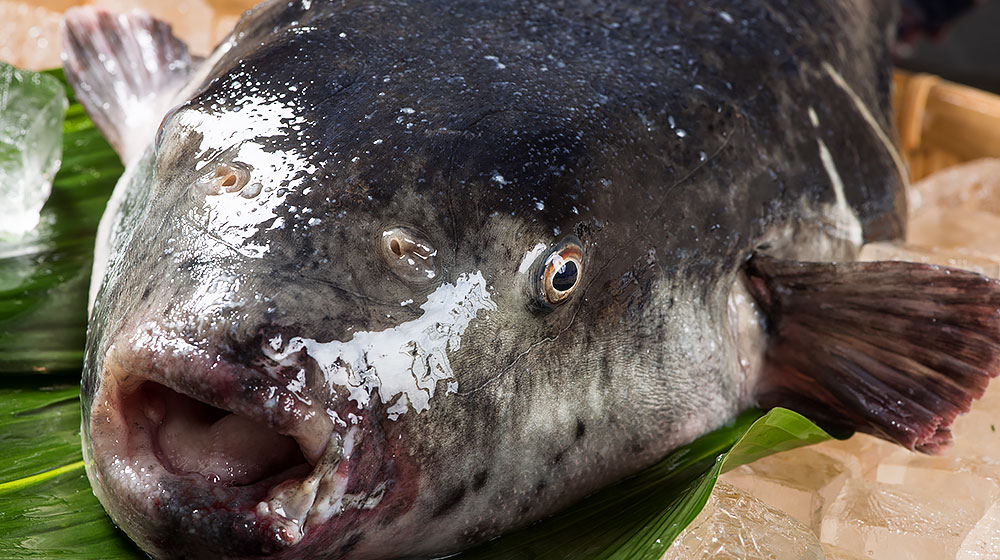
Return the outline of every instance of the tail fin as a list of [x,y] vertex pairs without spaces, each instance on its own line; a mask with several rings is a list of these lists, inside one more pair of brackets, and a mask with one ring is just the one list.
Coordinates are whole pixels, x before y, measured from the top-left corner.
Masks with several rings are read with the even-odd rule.
[[968,411],[972,401],[982,395],[991,377],[1000,373],[1000,282],[974,273],[929,265],[901,262],[807,263],[784,261],[756,254],[746,266],[751,291],[769,319],[769,346],[758,398],[761,405],[790,407],[831,428],[864,431],[915,450],[934,454],[951,442],[950,425],[957,415]]
[[80,102],[96,125],[125,163],[141,153],[152,139],[163,116],[170,107],[173,96],[187,80],[193,70],[193,63],[186,46],[172,34],[170,25],[141,12],[117,15],[92,7],[76,7],[66,12],[62,30],[64,71]]

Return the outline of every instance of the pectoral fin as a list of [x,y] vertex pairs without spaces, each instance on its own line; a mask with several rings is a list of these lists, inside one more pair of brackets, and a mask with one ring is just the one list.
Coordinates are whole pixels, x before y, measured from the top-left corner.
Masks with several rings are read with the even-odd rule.
[[912,449],[934,454],[951,442],[950,425],[957,415],[968,411],[972,401],[982,395],[990,379],[1000,373],[1000,282],[974,273],[929,265],[901,262],[810,263],[783,261],[756,254],[746,266],[750,290],[768,318],[768,343],[765,364],[757,394],[760,405],[790,407],[830,428],[864,431]]
[[173,103],[173,97],[188,79],[193,69],[193,64],[186,45],[173,35],[169,24],[139,12],[117,15],[90,6],[67,10],[62,29],[64,71],[78,99],[96,125],[126,164],[139,155],[152,140],[160,122]]

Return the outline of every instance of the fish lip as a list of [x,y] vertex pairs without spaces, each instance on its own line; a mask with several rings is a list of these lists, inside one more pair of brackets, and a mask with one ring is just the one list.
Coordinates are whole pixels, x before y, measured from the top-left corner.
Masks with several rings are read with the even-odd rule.
[[[195,533],[201,525],[224,524],[231,533],[226,539],[216,536],[199,537],[205,550],[224,548],[224,554],[276,553],[314,539],[317,533],[333,537],[329,526],[349,528],[375,512],[382,500],[367,508],[318,508],[317,484],[307,507],[294,515],[273,506],[282,486],[290,487],[293,498],[301,498],[300,484],[308,495],[307,481],[321,471],[341,474],[341,498],[349,481],[355,487],[369,485],[378,494],[394,484],[390,474],[367,482],[365,473],[356,473],[356,462],[340,460],[343,437],[361,431],[359,426],[341,426],[332,420],[337,415],[321,407],[310,395],[281,383],[263,370],[230,361],[151,324],[123,342],[111,345],[105,354],[104,376],[89,417],[91,459],[87,467],[96,493],[118,525],[147,550],[160,551],[164,557],[174,557],[180,542],[156,540],[164,533],[158,525],[166,516],[170,534]],[[153,432],[131,433],[122,400],[150,381],[222,410],[254,419],[280,434],[296,438],[312,470],[305,473],[305,465],[291,477],[280,480],[287,470],[243,487],[214,484],[199,473],[176,474],[156,453]],[[371,455],[375,461],[384,461],[389,455],[383,447]],[[117,415],[111,428],[98,425]],[[204,556],[189,549],[182,554],[186,557]],[[233,546],[250,546],[250,552],[233,550]],[[170,502],[171,513],[164,515],[164,502]],[[265,400],[273,400],[272,406],[263,406]],[[333,515],[340,519],[327,524]]]
[[147,381],[154,382],[213,407],[255,420],[277,433],[295,439],[307,460],[314,466],[321,458],[335,430],[333,420],[311,395],[282,384],[262,370],[228,360],[182,339],[163,332],[158,325],[149,325],[127,341],[127,347],[113,345],[108,349],[105,370],[121,392],[128,393]]

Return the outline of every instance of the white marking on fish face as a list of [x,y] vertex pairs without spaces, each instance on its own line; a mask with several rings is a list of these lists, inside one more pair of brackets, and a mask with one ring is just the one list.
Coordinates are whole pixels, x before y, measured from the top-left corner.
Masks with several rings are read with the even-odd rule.
[[[357,331],[350,340],[322,342],[303,337],[292,337],[282,352],[270,353],[270,357],[281,363],[302,350],[316,361],[332,389],[343,388],[349,390],[349,399],[355,401],[360,408],[367,405],[376,389],[383,405],[392,403],[386,411],[392,421],[411,409],[418,413],[428,409],[438,381],[454,378],[448,354],[460,348],[462,336],[479,311],[497,309],[486,287],[486,282],[481,271],[460,275],[454,284],[443,284],[437,287],[420,307],[423,311],[422,316],[392,328],[377,332]],[[457,391],[457,383],[449,382],[446,389],[448,393]]]
[[251,165],[250,182],[259,193],[249,198],[236,192],[204,197],[203,207],[197,211],[201,217],[193,217],[193,221],[205,223],[206,229],[246,257],[259,258],[265,255],[270,247],[266,244],[253,243],[249,240],[256,234],[260,225],[273,221],[272,227],[278,223],[276,211],[291,193],[301,189],[316,168],[304,155],[288,149],[276,150],[268,144],[271,138],[295,139],[303,136],[306,120],[294,97],[284,94],[266,97],[261,93],[263,87],[247,80],[239,86],[240,97],[236,107],[210,106],[211,113],[194,110],[183,111],[178,114],[178,127],[203,136],[197,154],[196,170],[212,173],[209,164],[216,152],[235,147],[233,161]]
[[526,274],[537,259],[547,247],[547,245],[543,243],[538,243],[525,254],[518,268],[519,274]]
[[[817,136],[817,142],[821,161],[828,176],[835,195],[835,203],[825,217],[832,222],[833,230],[832,234],[846,239],[858,247],[863,244],[863,229],[859,220],[846,199],[843,181],[837,169],[831,153],[822,139]],[[820,124],[817,114],[813,108],[809,106],[808,111],[810,120],[814,127],[818,129]]]

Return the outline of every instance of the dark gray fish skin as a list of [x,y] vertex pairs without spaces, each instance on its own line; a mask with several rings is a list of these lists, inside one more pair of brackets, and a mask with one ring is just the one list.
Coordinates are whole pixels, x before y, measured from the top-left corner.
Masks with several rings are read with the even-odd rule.
[[[269,2],[243,18],[228,52],[222,54],[123,181],[124,197],[112,227],[106,273],[94,307],[83,387],[89,473],[114,520],[155,557],[385,558],[447,554],[555,511],[728,421],[753,401],[753,378],[741,369],[727,304],[742,263],[762,245],[776,254],[820,260],[852,259],[859,239],[838,213],[838,185],[866,240],[896,238],[903,232],[903,179],[877,130],[889,131],[889,50],[892,11],[886,2],[382,2]],[[373,508],[349,508],[295,537],[273,515],[256,512],[263,490],[250,486],[211,499],[207,485],[148,464],[152,478],[120,473],[122,457],[111,452],[98,421],[109,421],[137,380],[148,379],[230,411],[258,408],[268,390],[287,406],[264,419],[270,427],[303,440],[330,432],[312,407],[363,416],[348,492],[381,499]],[[460,284],[481,273],[494,309],[480,307],[447,356],[454,379],[439,381],[426,411],[410,409],[393,419],[376,394],[358,408],[306,353],[278,356],[296,336],[322,342],[351,340],[356,333],[389,331],[423,316],[420,307],[439,286]],[[532,288],[538,265],[520,266],[538,243],[550,248],[571,234],[580,238],[586,254],[582,285],[566,304],[540,312]],[[385,227],[412,226],[437,250],[435,279],[412,283],[393,274],[374,246]],[[218,164],[245,165],[259,195],[207,195],[199,186]],[[333,427],[334,446],[348,436],[344,427]]]

